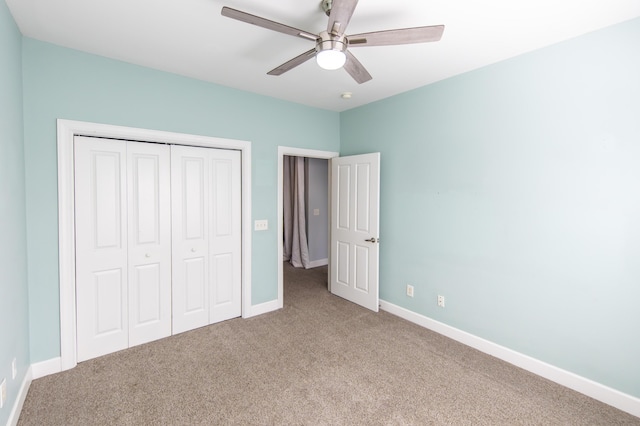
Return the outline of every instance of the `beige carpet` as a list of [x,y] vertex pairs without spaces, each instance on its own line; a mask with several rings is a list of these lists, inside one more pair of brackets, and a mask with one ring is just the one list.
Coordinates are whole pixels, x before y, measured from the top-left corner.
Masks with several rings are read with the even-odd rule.
[[247,320],[235,319],[85,362],[68,371],[36,380],[32,383],[18,425],[274,425],[285,424],[308,425],[517,425],[640,425],[640,419],[555,384],[384,312],[375,314],[329,294],[326,289],[326,267],[301,272],[286,265],[285,309]]

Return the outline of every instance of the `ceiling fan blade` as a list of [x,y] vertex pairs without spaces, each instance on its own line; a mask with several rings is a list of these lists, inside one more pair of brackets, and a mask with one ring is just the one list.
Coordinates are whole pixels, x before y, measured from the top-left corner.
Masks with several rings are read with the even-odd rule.
[[315,56],[316,52],[315,48],[314,48],[290,60],[270,71],[266,74],[271,75],[278,76],[292,69],[293,68],[302,64]]
[[329,34],[341,35],[345,33],[348,24],[355,10],[358,0],[333,0],[331,8],[327,30]]
[[220,13],[224,16],[261,27],[286,34],[303,38],[315,41],[319,38],[318,35],[273,21],[231,8],[224,6]]
[[344,68],[358,84],[364,83],[372,79],[372,77],[360,62],[356,59],[354,55],[347,50],[346,53],[347,58],[345,63]]
[[391,30],[366,33],[351,35],[347,37],[350,47],[396,45],[418,43],[431,42],[440,41],[444,30],[444,25],[438,25],[436,26],[429,26]]

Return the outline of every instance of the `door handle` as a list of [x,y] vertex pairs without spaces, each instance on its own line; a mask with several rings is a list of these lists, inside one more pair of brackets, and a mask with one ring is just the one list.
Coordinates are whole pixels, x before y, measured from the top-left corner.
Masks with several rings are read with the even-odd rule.
[[379,239],[377,238],[373,238],[373,237],[364,241],[374,243],[379,243]]
[[145,253],[145,258],[150,258],[151,256],[148,252],[146,255]]

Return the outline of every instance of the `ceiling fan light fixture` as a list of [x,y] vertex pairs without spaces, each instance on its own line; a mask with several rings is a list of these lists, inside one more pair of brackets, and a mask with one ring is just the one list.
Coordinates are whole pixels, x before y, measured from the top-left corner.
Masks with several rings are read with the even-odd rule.
[[316,61],[318,65],[322,68],[326,70],[336,70],[343,67],[346,61],[346,56],[344,52],[336,50],[320,50],[316,55]]
[[347,47],[344,37],[332,36],[325,31],[320,34],[320,38],[317,43],[316,48],[316,63],[322,68],[328,70],[336,70],[342,68],[346,62],[346,56],[345,52]]

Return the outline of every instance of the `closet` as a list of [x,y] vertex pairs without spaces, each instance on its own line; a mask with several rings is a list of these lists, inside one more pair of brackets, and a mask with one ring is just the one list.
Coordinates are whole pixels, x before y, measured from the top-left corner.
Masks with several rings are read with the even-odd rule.
[[75,184],[77,339],[78,362],[241,315],[241,216],[240,151],[83,137],[74,137]]

